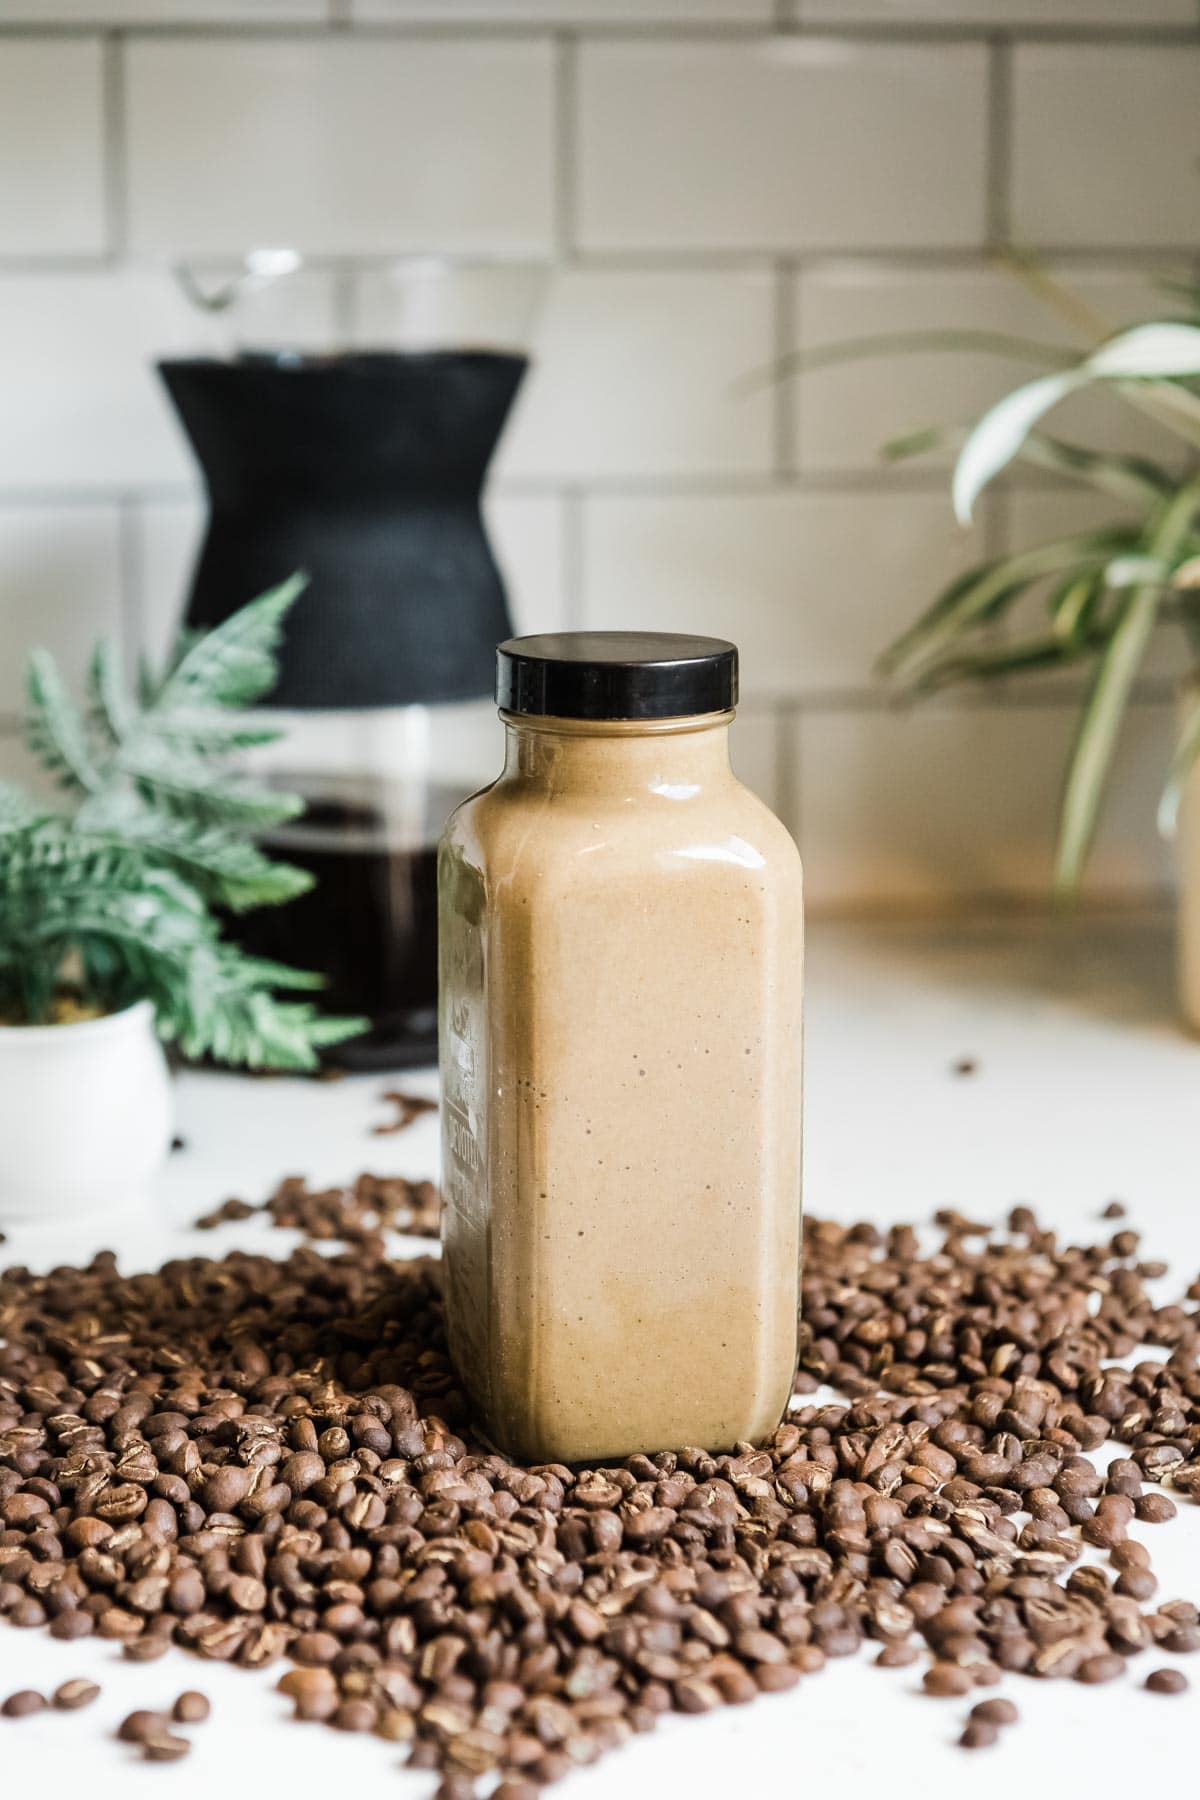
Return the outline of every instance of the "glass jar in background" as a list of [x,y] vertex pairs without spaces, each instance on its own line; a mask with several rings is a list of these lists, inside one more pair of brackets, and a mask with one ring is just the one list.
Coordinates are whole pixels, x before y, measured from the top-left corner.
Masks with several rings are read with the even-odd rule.
[[188,628],[207,629],[298,570],[308,582],[288,617],[277,686],[267,700],[268,721],[286,736],[264,753],[267,774],[304,795],[307,812],[270,835],[270,848],[315,875],[315,890],[285,908],[260,910],[239,921],[239,936],[254,951],[325,973],[329,1006],[371,1017],[373,1031],[330,1052],[343,1066],[387,1068],[436,1060],[435,846],[443,821],[460,801],[492,775],[499,760],[492,694],[495,646],[511,629],[507,598],[479,509],[487,470],[527,367],[527,345],[545,273],[539,264],[407,258],[363,268],[316,264],[279,250],[254,252],[235,268],[189,265],[178,276],[196,311],[206,354],[163,360],[160,371],[201,466],[211,511],[184,615]]

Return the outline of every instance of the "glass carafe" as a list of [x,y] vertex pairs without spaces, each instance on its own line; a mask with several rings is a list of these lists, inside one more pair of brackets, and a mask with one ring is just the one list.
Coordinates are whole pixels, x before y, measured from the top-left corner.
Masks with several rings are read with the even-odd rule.
[[258,952],[325,973],[329,1006],[369,1016],[373,1031],[331,1053],[345,1066],[404,1066],[434,1061],[436,1053],[435,842],[448,813],[485,778],[493,760],[494,718],[486,702],[494,676],[494,646],[511,630],[506,595],[479,510],[486,472],[527,366],[525,346],[542,272],[529,264],[454,264],[418,257],[357,271],[320,267],[279,251],[255,253],[234,269],[188,267],[179,276],[198,309],[210,353],[162,361],[161,373],[200,464],[211,510],[186,609],[188,628],[207,628],[297,570],[308,580],[290,615],[268,721],[286,735],[266,756],[270,777],[304,795],[307,812],[270,836],[270,848],[314,874],[314,891],[285,908],[253,912],[238,922],[239,937]]

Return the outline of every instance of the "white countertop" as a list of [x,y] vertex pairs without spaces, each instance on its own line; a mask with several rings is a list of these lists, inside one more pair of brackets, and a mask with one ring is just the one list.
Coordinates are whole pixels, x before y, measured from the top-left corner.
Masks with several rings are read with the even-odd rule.
[[[1109,1230],[1096,1216],[1111,1197],[1124,1199],[1147,1254],[1172,1263],[1161,1292],[1183,1290],[1200,1269],[1200,1044],[1181,1035],[1172,1013],[1170,929],[1163,920],[1055,921],[1020,919],[993,924],[816,926],[810,943],[805,1203],[812,1213],[841,1219],[922,1220],[943,1204],[998,1221],[1015,1201],[1032,1203],[1046,1223],[1081,1239]],[[968,1754],[952,1747],[969,1703],[920,1695],[919,1671],[875,1671],[867,1655],[834,1663],[793,1692],[699,1719],[676,1719],[555,1789],[568,1800],[651,1797],[697,1779],[712,1793],[783,1782],[789,1795],[876,1780],[891,1800],[963,1783],[978,1800],[1010,1800],[1015,1784],[1062,1771],[1080,1790],[1119,1791],[1123,1775],[1144,1782],[1147,1755],[1157,1785],[1183,1792],[1200,1742],[1200,1656],[1180,1660],[1194,1686],[1181,1700],[1140,1692],[1145,1672],[1172,1659],[1155,1653],[1132,1660],[1129,1680],[1102,1689],[1009,1677],[1005,1687],[1023,1716],[996,1748]],[[0,1722],[0,1765],[8,1792],[68,1793],[68,1781],[86,1781],[89,1800],[154,1792],[210,1800],[214,1784],[262,1779],[301,1800],[381,1778],[417,1800],[433,1792],[434,1777],[400,1772],[395,1749],[375,1740],[285,1723],[289,1708],[272,1691],[280,1669],[250,1673],[175,1653],[147,1666],[124,1663],[112,1643],[58,1644],[44,1633],[0,1629],[0,1695],[85,1674],[103,1683],[102,1699],[85,1712]],[[151,1267],[168,1256],[243,1247],[283,1254],[292,1238],[252,1220],[198,1235],[189,1223],[229,1194],[259,1201],[286,1172],[339,1182],[362,1170],[435,1176],[438,1131],[431,1115],[396,1136],[373,1136],[370,1126],[391,1116],[378,1097],[388,1084],[433,1093],[434,1075],[357,1078],[329,1084],[194,1074],[179,1081],[179,1128],[187,1147],[172,1158],[152,1207],[84,1233],[10,1229],[2,1260],[44,1267],[112,1246],[125,1267]],[[135,1706],[162,1707],[185,1687],[200,1687],[214,1702],[211,1722],[192,1729],[194,1753],[168,1772],[104,1737]],[[1177,1522],[1135,1529],[1153,1548],[1161,1598],[1200,1598],[1200,1507],[1182,1501]],[[429,1248],[412,1239],[396,1241],[398,1255]],[[978,1065],[970,1076],[953,1072],[962,1057]]]

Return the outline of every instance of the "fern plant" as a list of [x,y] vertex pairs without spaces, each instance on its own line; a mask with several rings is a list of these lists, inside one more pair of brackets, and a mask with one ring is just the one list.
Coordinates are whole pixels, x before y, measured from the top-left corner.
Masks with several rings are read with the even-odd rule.
[[111,644],[98,643],[88,669],[85,706],[74,703],[51,656],[36,649],[28,661],[26,744],[62,792],[61,804],[45,804],[11,784],[0,784],[0,1017],[17,1024],[46,1022],[65,989],[97,1011],[118,1010],[143,997],[153,1004],[158,1033],[192,1058],[207,1054],[222,1063],[303,1070],[315,1066],[318,1050],[365,1029],[365,1021],[323,1016],[310,1000],[282,999],[280,993],[317,989],[323,978],[246,954],[224,933],[226,915],[292,899],[312,885],[307,872],[268,857],[254,839],[302,809],[300,798],[251,783],[235,772],[239,753],[280,735],[238,714],[273,685],[283,620],[304,582],[295,576],[202,636],[185,636],[161,676],[142,666],[135,696],[128,692]]
[[[882,671],[920,696],[963,681],[984,684],[1015,675],[1080,665],[1090,669],[1061,801],[1056,887],[1066,894],[1077,888],[1092,843],[1127,706],[1156,622],[1170,612],[1187,630],[1194,667],[1200,660],[1200,297],[1200,288],[1169,282],[1183,318],[1158,318],[1114,334],[1039,269],[1014,254],[1012,261],[1037,294],[1081,325],[1092,341],[1080,351],[978,330],[911,332],[845,342],[786,360],[783,369],[805,369],[905,350],[970,350],[1025,361],[1044,370],[995,404],[972,428],[921,431],[885,447],[884,456],[894,461],[938,451],[956,453],[951,493],[956,515],[965,526],[981,491],[1015,461],[1035,475],[1095,488],[1114,503],[1112,523],[978,563],[953,581],[883,656]],[[1130,456],[1064,439],[1042,428],[1042,421],[1059,403],[1086,387],[1096,387],[1163,429],[1163,456]],[[1193,701],[1165,779],[1159,821],[1165,834],[1173,830],[1182,788],[1200,753],[1200,706]],[[1006,634],[996,630],[1039,594],[1045,595],[1045,622]]]

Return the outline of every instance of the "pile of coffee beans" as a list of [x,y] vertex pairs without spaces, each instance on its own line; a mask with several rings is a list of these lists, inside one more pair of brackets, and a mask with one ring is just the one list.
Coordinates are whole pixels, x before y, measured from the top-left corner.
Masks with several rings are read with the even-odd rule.
[[[256,1667],[287,1659],[280,1687],[298,1717],[388,1739],[415,1766],[442,1771],[442,1800],[459,1800],[498,1774],[497,1800],[517,1800],[652,1728],[664,1712],[703,1713],[813,1679],[830,1660],[870,1648],[883,1668],[925,1660],[924,1692],[966,1702],[1010,1673],[1099,1684],[1122,1675],[1130,1658],[1200,1650],[1197,1607],[1163,1595],[1130,1525],[1157,1526],[1200,1497],[1200,1279],[1177,1304],[1155,1305],[1145,1283],[1160,1274],[1127,1228],[1090,1246],[1062,1245],[1022,1207],[999,1232],[946,1212],[937,1248],[925,1253],[913,1227],[806,1225],[801,1369],[793,1411],[764,1446],[635,1454],[612,1468],[521,1467],[480,1442],[446,1351],[436,1262],[389,1263],[374,1232],[335,1255],[304,1245],[283,1260],[248,1254],[174,1260],[155,1273],[123,1275],[106,1252],[85,1267],[0,1273],[0,1613],[65,1640],[94,1633],[128,1647],[181,1645],[202,1657]],[[977,1696],[961,1741],[985,1749],[1016,1711],[999,1696]],[[1177,1666],[1156,1667],[1146,1684],[1161,1695],[1187,1687]],[[1128,1451],[1103,1470],[1090,1454],[1113,1437]],[[1120,1368],[1144,1344],[1167,1353]]]
[[436,1238],[440,1220],[440,1194],[432,1182],[363,1174],[350,1186],[312,1190],[302,1176],[287,1176],[263,1205],[256,1206],[235,1197],[195,1220],[195,1229],[208,1230],[224,1223],[242,1221],[265,1214],[274,1227],[298,1230],[311,1241],[369,1244],[382,1251],[386,1231]]

